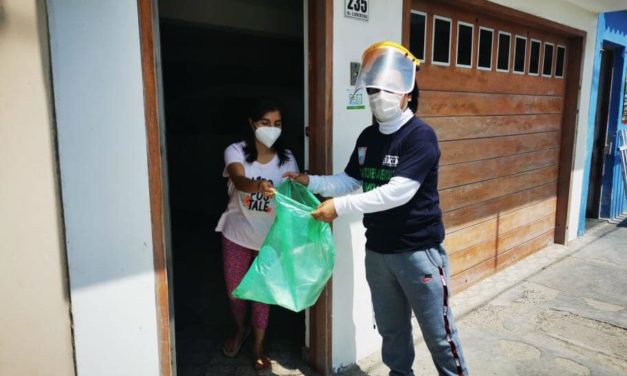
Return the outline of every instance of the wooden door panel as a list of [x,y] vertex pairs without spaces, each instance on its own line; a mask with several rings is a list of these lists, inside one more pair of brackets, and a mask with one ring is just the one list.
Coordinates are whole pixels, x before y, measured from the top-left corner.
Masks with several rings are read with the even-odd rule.
[[499,235],[497,250],[498,254],[501,254],[515,247],[539,236],[549,231],[555,227],[555,213],[553,212],[545,217],[509,232]]
[[492,275],[496,272],[496,258],[493,257],[463,271],[451,276],[450,280],[451,288],[454,294],[470,286],[479,281]]
[[553,243],[554,239],[554,229],[549,229],[548,231],[503,253],[498,255],[496,259],[496,267],[497,271],[513,264],[530,255],[543,248]]
[[552,197],[556,197],[557,189],[557,180],[510,195],[493,199],[443,213],[443,219],[448,236],[454,232],[462,229],[498,216],[499,215],[524,208]]
[[518,246],[513,248],[507,252],[496,257],[492,257],[458,273],[451,273],[451,287],[454,293],[460,291],[506,267],[511,265],[547,246],[553,243],[554,230],[552,229],[545,233]]
[[559,148],[554,148],[510,156],[443,166],[440,168],[438,186],[440,189],[444,189],[505,176],[533,170],[540,168],[558,164],[559,158]]
[[432,116],[465,116],[488,115],[509,115],[551,113],[558,114],[563,111],[563,96],[544,96],[509,94],[462,93],[458,92],[432,91],[421,91],[419,108],[417,113],[419,117]]
[[494,238],[489,240],[464,249],[456,253],[449,255],[450,265],[450,271],[451,275],[455,275],[473,267],[487,260],[496,258],[497,240],[495,236]]
[[435,131],[440,142],[461,139],[487,138],[491,137],[535,133],[555,131],[559,131],[561,128],[562,114],[527,114],[514,116],[509,115],[491,116],[458,116],[432,117],[422,116],[421,119],[428,123]]
[[454,232],[498,216],[508,212],[508,210],[516,210],[523,208],[551,197],[555,197],[557,193],[557,181],[553,181],[515,194],[497,198],[451,211],[445,212],[443,217],[444,223],[448,236]]
[[447,235],[443,245],[449,254],[452,255],[462,250],[486,241],[495,239],[498,231],[497,226],[498,226],[497,219],[493,218],[488,220]]
[[492,199],[512,194],[556,180],[558,170],[557,166],[551,166],[533,171],[491,180],[484,182],[480,182],[444,190],[440,192],[441,206],[445,212],[451,210],[483,202]]
[[464,68],[439,66],[425,63],[417,75],[417,81],[421,91],[444,91],[478,93],[491,93],[514,94],[564,96],[565,81],[538,76],[534,76],[519,74],[513,74]]
[[498,240],[499,245],[509,239],[516,242],[516,230],[527,231],[530,224],[539,222],[555,215],[556,207],[556,198],[551,198],[536,204],[532,205],[502,216],[498,215],[491,219],[455,232],[451,234],[448,234],[444,242],[444,246],[448,253],[451,257],[459,253],[469,252],[468,249],[477,247],[478,245]]
[[508,136],[496,138],[448,141],[440,142],[441,157],[440,162],[440,166],[447,166],[445,165],[509,156],[542,150],[558,148],[560,144],[560,132],[544,132],[535,134]]
[[550,198],[535,204],[501,215],[498,219],[498,235],[500,236],[522,226],[547,216],[555,213],[556,209],[557,197],[552,197]]

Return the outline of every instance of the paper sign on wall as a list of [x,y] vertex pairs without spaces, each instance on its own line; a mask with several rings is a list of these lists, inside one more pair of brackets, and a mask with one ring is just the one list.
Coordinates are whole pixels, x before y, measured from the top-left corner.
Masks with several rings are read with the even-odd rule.
[[368,0],[345,0],[345,17],[357,19],[364,21],[368,21],[369,8],[369,4]]
[[349,110],[361,109],[365,109],[365,105],[363,102],[363,95],[361,91],[354,93],[354,89],[347,89],[347,104],[346,108]]

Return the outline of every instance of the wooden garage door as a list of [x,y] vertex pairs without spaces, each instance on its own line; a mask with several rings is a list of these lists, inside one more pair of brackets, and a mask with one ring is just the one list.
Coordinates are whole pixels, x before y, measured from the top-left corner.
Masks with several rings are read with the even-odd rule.
[[444,244],[450,254],[453,289],[459,290],[554,242],[561,127],[564,104],[567,38],[501,20],[498,16],[473,13],[450,6],[424,1],[413,1],[409,46],[424,62],[417,79],[421,90],[418,115],[434,128],[438,136],[442,153],[440,167],[439,188],[447,236]]

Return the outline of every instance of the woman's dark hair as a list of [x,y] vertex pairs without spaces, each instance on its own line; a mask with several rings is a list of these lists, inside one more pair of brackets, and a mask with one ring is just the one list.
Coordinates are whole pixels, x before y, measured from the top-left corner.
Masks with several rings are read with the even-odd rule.
[[[267,112],[279,111],[283,117],[283,112],[279,103],[275,99],[263,98],[254,103],[250,111],[248,118],[254,123],[262,119]],[[253,163],[258,157],[255,145],[255,139],[254,126],[251,124],[247,124],[244,140],[245,142],[244,151],[246,158],[246,162]],[[283,132],[275,142],[272,147],[276,152],[279,159],[279,167],[289,160],[289,155],[283,143]]]

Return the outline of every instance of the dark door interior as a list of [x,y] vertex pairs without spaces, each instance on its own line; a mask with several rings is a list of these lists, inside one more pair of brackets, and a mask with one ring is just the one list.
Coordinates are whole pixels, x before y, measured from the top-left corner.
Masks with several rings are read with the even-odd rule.
[[601,64],[599,78],[597,103],[592,154],[589,181],[586,211],[586,218],[596,219],[600,218],[600,213],[604,163],[605,157],[605,150],[607,139],[608,119],[610,100],[611,84],[613,69],[614,54],[612,50],[608,49],[602,50]]
[[[242,131],[247,124],[246,111],[258,97],[267,96],[277,98],[284,106],[283,122],[288,144],[296,156],[299,166],[303,169],[304,117],[303,37],[276,34],[162,18],[160,24],[163,82],[166,122],[166,140],[170,197],[177,366],[178,376],[191,375],[200,370],[223,367],[226,362],[240,362],[249,366],[246,346],[235,361],[222,357],[221,348],[232,327],[224,282],[220,236],[214,229],[227,204],[226,181],[222,176],[224,165],[223,153],[226,146],[241,139]],[[273,306],[266,338],[266,350],[273,359],[299,359],[305,339],[305,315]],[[302,26],[302,1],[300,9],[291,5]]]

